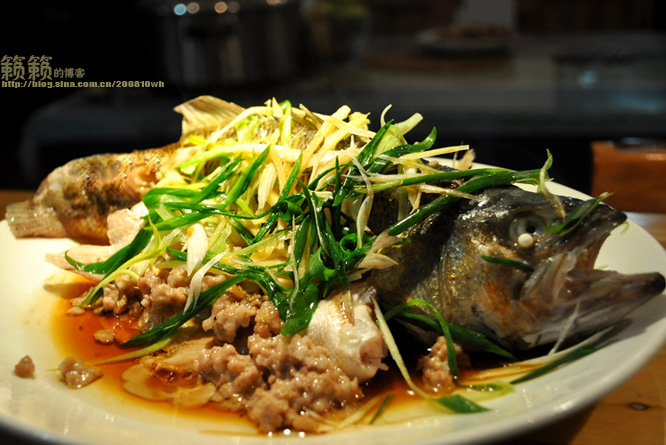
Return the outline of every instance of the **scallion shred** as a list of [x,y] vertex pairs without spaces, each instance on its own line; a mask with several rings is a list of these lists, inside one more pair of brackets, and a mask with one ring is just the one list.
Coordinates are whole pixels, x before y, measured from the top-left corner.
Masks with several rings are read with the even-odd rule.
[[[193,148],[193,155],[167,174],[141,199],[148,210],[146,224],[131,242],[104,261],[85,265],[66,255],[67,262],[77,270],[103,276],[81,305],[94,305],[104,288],[120,275],[136,276],[138,264],[159,269],[187,266],[189,274],[198,278],[209,271],[226,276],[224,281],[205,290],[197,288],[184,310],[165,322],[129,340],[125,345],[149,351],[169,343],[183,325],[214,303],[226,291],[247,281],[256,283],[275,306],[284,322],[282,332],[289,337],[306,329],[319,301],[336,288],[346,286],[369,251],[378,236],[365,227],[373,204],[372,195],[391,189],[399,189],[401,218],[390,227],[386,235],[404,241],[405,232],[447,206],[485,188],[519,182],[543,187],[552,158],[541,169],[518,172],[496,168],[436,171],[424,161],[430,151],[437,154],[450,150],[434,150],[435,129],[421,142],[409,145],[402,136],[422,118],[417,114],[404,123],[386,122],[376,133],[369,130],[367,116],[342,107],[330,116],[315,113],[286,101],[269,101],[264,105],[243,110],[235,119],[205,137],[189,135],[180,144]],[[464,387],[459,381],[454,342],[509,358],[513,356],[477,332],[445,322],[440,314],[424,300],[413,300],[393,308],[376,309],[377,319],[390,351],[410,386],[419,394],[424,394],[410,379],[385,321],[394,317],[433,330],[447,339],[449,369],[460,389],[491,392],[491,386]],[[409,187],[435,182],[443,187],[455,182],[455,193],[446,193],[421,206]],[[470,413],[486,410],[460,394],[432,400],[453,412]],[[600,202],[601,198],[584,203],[571,220],[549,230],[565,235]],[[198,246],[188,247],[187,230],[193,230]],[[370,423],[378,418],[392,399],[386,398]],[[426,312],[414,312],[407,309],[418,304]],[[502,259],[501,264],[519,266]]]
[[[401,135],[421,119],[417,115],[407,124],[387,122],[375,134],[368,130],[366,117],[343,106],[329,117],[306,112],[287,101],[279,103],[269,101],[266,106],[246,109],[238,118],[208,138],[188,137],[182,143],[196,145],[195,155],[171,172],[166,187],[159,183],[144,196],[143,201],[148,210],[149,226],[141,230],[133,241],[106,261],[92,264],[81,264],[68,257],[69,264],[80,270],[105,276],[85,299],[84,305],[93,304],[101,294],[101,288],[124,270],[131,274],[128,266],[139,259],[149,259],[153,265],[175,260],[187,262],[187,250],[176,246],[187,244],[186,234],[191,226],[204,229],[207,240],[198,230],[197,239],[200,246],[208,246],[209,252],[198,252],[189,261],[190,272],[226,249],[225,260],[206,267],[228,276],[226,284],[215,291],[201,293],[196,304],[156,328],[133,339],[130,343],[144,345],[163,338],[194,315],[204,306],[213,302],[215,293],[227,289],[229,284],[247,280],[256,282],[275,305],[284,321],[283,334],[292,335],[306,328],[318,301],[337,287],[345,286],[377,238],[364,227],[373,201],[366,199],[360,213],[349,215],[344,208],[352,199],[384,190],[431,182],[462,181],[455,194],[446,194],[414,210],[391,228],[388,235],[397,235],[453,202],[479,189],[514,182],[538,183],[540,170],[517,172],[496,168],[434,173],[424,162],[422,173],[379,184],[364,181],[360,175],[389,175],[396,171],[390,159],[410,155],[410,166],[421,162],[415,154],[433,149],[436,133],[435,129],[420,143],[408,144]],[[301,153],[294,158],[280,157],[289,149]],[[337,155],[327,158],[316,154],[337,151]],[[269,165],[277,174],[261,175]],[[153,241],[160,238],[169,239],[169,245]],[[359,141],[363,142],[360,149],[353,149]],[[454,328],[454,335],[460,334],[461,328]],[[314,118],[308,125],[297,124]],[[270,269],[275,262],[284,266]],[[316,158],[322,164],[312,165]],[[243,267],[229,266],[235,262]],[[319,129],[310,135],[311,128]]]

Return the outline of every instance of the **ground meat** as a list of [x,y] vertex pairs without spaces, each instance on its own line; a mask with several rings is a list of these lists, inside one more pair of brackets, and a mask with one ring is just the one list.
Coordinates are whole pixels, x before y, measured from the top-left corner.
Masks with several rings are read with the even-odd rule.
[[118,277],[114,282],[103,287],[102,306],[104,310],[116,314],[121,314],[128,311],[131,302],[139,301],[141,297],[141,292],[137,289],[135,280],[127,275]]
[[180,267],[179,269],[161,270],[158,273],[148,270],[145,275],[138,280],[137,286],[143,296],[141,304],[145,310],[140,323],[143,329],[147,330],[160,324],[180,312],[186,303],[188,296],[188,287],[189,282],[186,271]]
[[[131,316],[139,318],[139,327],[145,331],[153,328],[181,312],[188,298],[190,280],[184,267],[173,269],[149,270],[137,281],[128,275],[119,277],[112,283],[103,286],[103,294],[97,305],[97,309],[106,312],[112,312],[117,315],[128,312]],[[224,275],[206,275],[202,281],[201,288],[202,292],[222,282],[226,279]],[[74,305],[80,302],[72,300]]]
[[[148,330],[164,322],[183,310],[189,294],[189,278],[185,269],[179,268],[175,269],[164,269],[157,272],[149,271],[137,282],[138,289],[143,296],[141,303],[143,310],[139,323],[140,327],[144,330]],[[202,292],[217,284],[223,282],[226,278],[221,275],[206,275],[203,280],[201,288]]]
[[[283,324],[277,309],[259,289],[244,283],[231,287],[214,302],[208,313],[199,314],[205,337],[178,341],[159,354],[143,358],[140,363],[156,378],[168,385],[185,385],[212,384],[216,388],[210,402],[247,415],[263,433],[291,427],[302,431],[316,431],[321,425],[318,416],[353,406],[363,396],[358,381],[345,374],[326,347],[315,345],[308,336],[286,337],[280,334]],[[115,312],[124,308],[125,300],[130,308],[132,299],[141,302],[140,327],[144,332],[182,311],[188,297],[190,281],[184,269],[150,270],[132,286],[129,280],[105,288],[105,310]],[[202,282],[202,292],[224,281],[223,275],[207,275]]]
[[144,276],[138,280],[137,286],[142,296],[141,305],[144,309],[139,320],[139,325],[143,331],[148,330],[161,324],[180,312],[181,312],[187,300],[189,291],[188,287],[189,281],[186,271],[181,268],[177,269],[166,269],[160,270],[156,273],[151,270],[147,271]]
[[27,356],[22,357],[19,361],[15,366],[14,370],[14,374],[22,378],[34,378],[35,366],[30,356],[26,355]]
[[199,378],[199,384],[213,384],[216,388],[210,402],[228,409],[243,413],[264,433],[286,428],[315,432],[321,425],[318,415],[324,415],[346,407],[350,408],[363,397],[358,381],[347,376],[326,348],[314,344],[308,336],[286,337],[280,334],[282,323],[277,310],[266,297],[250,294],[241,288],[232,290],[218,299],[213,310],[216,315],[250,311],[255,315],[248,317],[248,327],[244,328],[244,343],[240,345],[238,331],[231,336],[232,329],[224,328],[226,339],[234,342],[223,341],[215,324],[222,323],[222,317],[211,316],[206,320],[210,326],[206,337],[182,341],[167,348],[163,355],[144,357],[140,362],[162,382],[192,382]]
[[215,384],[218,388],[212,400],[225,407],[235,410],[241,410],[247,404],[247,400],[252,396],[256,389],[265,386],[261,373],[250,356],[239,354],[234,346],[230,344],[226,344],[201,351],[200,357],[195,368],[204,380]]
[[94,381],[102,376],[102,372],[100,369],[86,366],[82,361],[78,361],[71,357],[67,357],[59,364],[59,373],[60,379],[66,383],[71,388],[81,388],[90,384]]
[[247,408],[248,417],[257,425],[260,431],[267,432],[286,427],[292,427],[301,431],[316,431],[319,426],[318,420],[309,414],[309,411],[322,415],[333,410],[352,404],[362,398],[362,392],[356,379],[350,379],[330,356],[325,348],[314,345],[309,337],[296,335],[290,338],[280,335],[267,339],[254,335],[249,340],[250,354],[254,356],[258,366],[268,373],[268,389],[258,388],[249,402]]
[[114,342],[115,340],[115,335],[113,331],[111,330],[102,330],[95,332],[94,336],[95,340],[101,343],[106,344],[110,344]]
[[272,303],[266,300],[259,309],[255,317],[254,333],[265,338],[276,335],[280,332],[284,324],[280,316],[278,311]]
[[234,342],[238,329],[242,327],[247,328],[255,317],[261,305],[267,299],[263,296],[258,294],[249,295],[241,286],[233,286],[216,300],[212,308],[211,316],[203,322],[202,326],[205,331],[212,330],[217,338],[223,342],[228,343]]
[[[418,364],[418,368],[422,373],[422,380],[427,389],[435,393],[450,391],[454,385],[453,378],[448,364],[447,353],[448,350],[445,337],[440,336],[432,347],[430,353],[420,359]],[[464,363],[467,357],[463,353],[462,348],[456,344],[455,349],[458,358]]]

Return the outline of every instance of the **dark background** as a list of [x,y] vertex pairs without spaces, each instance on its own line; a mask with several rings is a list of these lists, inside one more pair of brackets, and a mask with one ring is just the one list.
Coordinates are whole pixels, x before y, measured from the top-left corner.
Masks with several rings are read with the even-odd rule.
[[[2,106],[0,188],[34,189],[51,169],[71,159],[93,153],[126,151],[163,145],[179,139],[180,119],[172,107],[199,94],[213,94],[248,107],[274,97],[308,105],[311,110],[329,113],[344,103],[359,111],[370,112],[376,129],[382,109],[392,103],[390,117],[401,119],[420,111],[425,121],[407,137],[418,141],[434,126],[439,130],[438,146],[465,143],[475,148],[479,161],[517,169],[541,167],[548,148],[556,158],[552,173],[558,182],[589,192],[592,170],[591,141],[599,140],[666,141],[666,6],[661,0],[348,0],[276,1],[239,0],[240,11],[231,13],[233,1],[228,2],[226,15],[210,12],[217,2],[199,1],[199,12],[174,16],[177,1],[138,2],[127,0],[108,0],[104,2],[31,0],[4,2],[0,14],[0,56],[49,56],[52,68],[83,68],[85,81],[148,81],[165,83],[160,88],[0,88]],[[430,28],[470,22],[501,24],[511,33],[510,44],[490,52],[434,51],[418,43],[419,33]],[[217,60],[222,51],[247,59],[244,74],[230,77],[234,63]],[[200,57],[191,60],[194,45]],[[184,70],[194,79],[186,80]]]
[[[256,54],[253,68],[235,80],[227,77],[231,70],[215,58],[240,28],[211,21],[215,2],[198,2],[199,12],[174,16],[175,1],[140,2],[125,0],[109,0],[105,2],[37,0],[5,3],[0,18],[0,56],[50,56],[52,68],[83,68],[85,81],[162,81],[163,88],[0,88],[3,107],[1,188],[34,189],[51,169],[73,158],[99,152],[125,151],[167,144],[180,137],[180,118],[171,108],[199,94],[213,94],[249,107],[275,96],[328,114],[344,103],[359,111],[369,112],[376,128],[383,108],[392,103],[391,117],[399,119],[420,111],[426,120],[407,138],[418,141],[434,126],[439,130],[438,146],[466,143],[476,149],[478,161],[514,168],[536,168],[544,162],[546,148],[555,154],[554,178],[560,182],[588,192],[592,165],[590,142],[601,139],[666,139],[666,53],[664,2],[657,0],[562,1],[548,0],[508,0],[495,2],[504,6],[504,10],[485,9],[488,0],[341,0],[336,2],[276,0],[272,10],[281,9],[282,32],[272,33],[266,25],[266,2],[240,1],[238,15],[245,33],[237,54]],[[492,22],[509,10],[510,46],[493,53],[448,54],[430,52],[418,45],[418,34],[426,29],[469,21],[461,12],[477,9],[473,20]],[[282,67],[266,61],[278,52],[261,51],[282,38],[287,46]],[[185,45],[200,45],[206,57],[187,62]],[[191,82],[179,76],[186,67],[196,73],[210,72],[208,78]],[[263,23],[249,16],[264,14]],[[183,35],[182,21],[191,20]]]

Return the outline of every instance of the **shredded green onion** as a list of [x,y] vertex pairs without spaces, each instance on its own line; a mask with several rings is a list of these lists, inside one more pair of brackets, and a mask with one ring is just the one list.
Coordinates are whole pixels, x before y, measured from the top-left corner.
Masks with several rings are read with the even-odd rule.
[[[189,268],[194,272],[201,257],[206,261],[233,245],[234,249],[221,257],[225,261],[212,266],[211,271],[229,275],[226,286],[216,288],[218,293],[226,290],[229,283],[256,282],[275,305],[284,321],[283,334],[292,335],[306,328],[319,300],[335,288],[346,285],[377,237],[363,228],[372,203],[366,199],[358,215],[348,215],[343,207],[355,197],[397,187],[402,188],[431,181],[463,181],[454,194],[447,194],[413,211],[391,228],[389,235],[397,235],[448,205],[482,188],[514,182],[538,183],[540,170],[514,172],[503,169],[482,169],[433,173],[424,163],[423,174],[379,184],[360,183],[359,174],[387,174],[393,169],[390,159],[432,150],[436,134],[435,128],[421,143],[407,145],[402,134],[421,119],[417,117],[404,124],[388,122],[354,154],[342,150],[331,165],[313,168],[317,175],[308,174],[315,155],[314,148],[298,149],[300,153],[291,163],[280,155],[303,136],[297,134],[296,115],[302,120],[310,116],[286,102],[246,110],[226,130],[235,129],[235,140],[220,130],[208,139],[191,137],[187,140],[198,148],[196,154],[181,164],[166,186],[152,188],[142,200],[148,210],[149,226],[141,230],[132,243],[103,262],[85,265],[68,258],[73,267],[87,272],[105,275],[84,301],[84,305],[93,304],[100,297],[102,287],[121,274],[133,274],[130,266],[146,259],[158,268],[160,262],[187,261],[187,253],[174,246],[186,242],[183,235],[194,223],[207,230],[208,240],[198,240],[210,249],[206,254],[190,258]],[[322,124],[313,122],[322,131],[331,131],[327,140],[325,133],[314,135],[311,144],[321,144],[321,150],[335,150],[333,143],[345,137],[358,137],[351,123],[366,123],[365,117],[356,115],[343,107]],[[129,344],[142,345],[164,338],[213,301],[217,294],[204,292],[193,306],[152,330],[138,336]],[[283,252],[277,268],[256,258],[276,249]],[[265,181],[279,182],[281,187],[272,198],[269,191],[276,185]],[[499,348],[489,346],[477,338],[475,342],[506,356]],[[271,202],[270,206],[260,208],[259,201]],[[276,174],[262,174],[269,166]],[[440,331],[449,329],[448,325],[440,323]],[[455,326],[453,335],[461,334],[461,329]],[[345,115],[349,116],[349,124],[341,121]],[[257,198],[258,190],[263,190],[262,200]],[[368,134],[368,130],[360,129],[358,135]],[[348,161],[341,162],[340,156],[346,156]],[[234,262],[245,267],[231,267]],[[411,164],[421,162],[414,157]],[[270,123],[277,118],[278,126]]]
[[[518,172],[496,168],[444,171],[436,171],[421,160],[430,153],[440,154],[447,150],[433,148],[437,132],[434,128],[422,142],[409,145],[403,137],[422,118],[418,114],[402,123],[386,122],[375,134],[367,128],[367,117],[343,107],[330,116],[315,114],[286,102],[270,101],[263,107],[247,108],[229,123],[206,137],[191,135],[181,141],[195,153],[171,171],[141,199],[148,211],[145,224],[133,241],[106,260],[86,265],[66,256],[70,265],[80,271],[103,276],[81,305],[95,305],[104,287],[123,274],[136,278],[148,267],[160,269],[187,266],[192,276],[209,272],[224,275],[226,280],[189,298],[184,310],[163,323],[127,341],[125,346],[143,348],[114,359],[123,360],[154,352],[168,345],[185,324],[211,305],[233,286],[253,281],[275,306],[284,322],[282,332],[287,337],[306,330],[319,301],[336,288],[347,286],[378,237],[365,226],[372,208],[374,194],[391,189],[398,189],[400,219],[388,229],[388,235],[404,241],[404,232],[460,199],[473,199],[472,194],[485,188],[513,183],[536,184],[544,194],[551,155],[542,169]],[[510,391],[510,387],[495,384],[468,386],[460,384],[454,342],[511,359],[512,355],[477,332],[446,322],[433,306],[422,300],[413,300],[382,312],[376,305],[378,323],[392,356],[412,390],[452,412],[472,413],[486,410],[460,393],[433,399],[412,382],[385,321],[394,317],[434,331],[447,338],[449,368],[458,389],[490,397]],[[548,230],[565,236],[602,201],[602,197],[584,203],[569,220]],[[434,182],[441,185],[442,195],[426,204],[410,206],[412,189]],[[483,257],[488,261],[528,270],[529,266],[506,259]],[[189,248],[187,233],[196,224],[198,248]],[[387,396],[370,423],[375,422],[392,399]],[[405,310],[416,305],[426,308],[426,314]],[[445,188],[455,182],[455,188]]]
[[523,376],[512,381],[511,384],[516,384],[528,381],[546,374],[559,367],[583,357],[591,354],[599,350],[596,347],[588,345],[584,345],[577,348],[560,358],[533,371]]
[[384,399],[381,404],[377,411],[369,422],[369,424],[373,424],[379,419],[390,403],[393,398],[393,394],[388,394]]
[[481,255],[482,259],[490,263],[495,264],[511,267],[527,272],[532,272],[535,270],[531,266],[527,264],[520,261],[505,258],[483,255]]
[[455,397],[452,395],[441,398],[436,398],[432,397],[426,392],[415,384],[411,377],[396,343],[377,302],[373,300],[378,325],[390,354],[400,371],[403,378],[411,390],[416,394],[445,408],[455,413],[468,414],[487,411],[487,409],[459,395]]
[[561,224],[553,226],[549,226],[544,229],[547,231],[562,236],[566,236],[578,227],[578,226],[586,217],[590,215],[599,204],[611,194],[609,193],[602,193],[600,196],[584,201],[573,210]]

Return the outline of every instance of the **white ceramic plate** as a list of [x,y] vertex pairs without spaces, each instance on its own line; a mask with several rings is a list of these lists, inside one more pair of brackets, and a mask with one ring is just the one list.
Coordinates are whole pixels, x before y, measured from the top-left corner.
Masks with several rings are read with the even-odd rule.
[[[239,445],[296,443],[309,445],[330,443],[441,444],[476,443],[500,439],[519,434],[559,419],[591,404],[623,384],[655,355],[666,339],[666,296],[662,294],[633,313],[631,325],[617,335],[616,340],[603,349],[540,378],[518,385],[515,393],[484,403],[491,411],[473,415],[439,415],[413,418],[409,407],[388,417],[407,416],[396,423],[348,430],[321,436],[276,435],[271,437],[253,435],[247,426],[209,418],[184,417],[162,410],[151,410],[97,383],[80,390],[71,390],[59,382],[53,370],[64,357],[49,338],[51,330],[49,312],[58,297],[44,290],[44,281],[56,271],[43,260],[45,253],[59,251],[71,244],[69,240],[14,239],[4,220],[0,224],[0,308],[0,430],[25,438],[67,443],[119,443],[202,444],[235,443]],[[666,275],[666,251],[637,224],[630,223],[627,230],[613,232],[600,254],[599,263],[623,272],[658,271]],[[13,365],[25,354],[30,354],[37,365],[36,379],[21,379],[13,375]],[[557,193],[586,197],[570,189],[554,184],[550,189]]]

